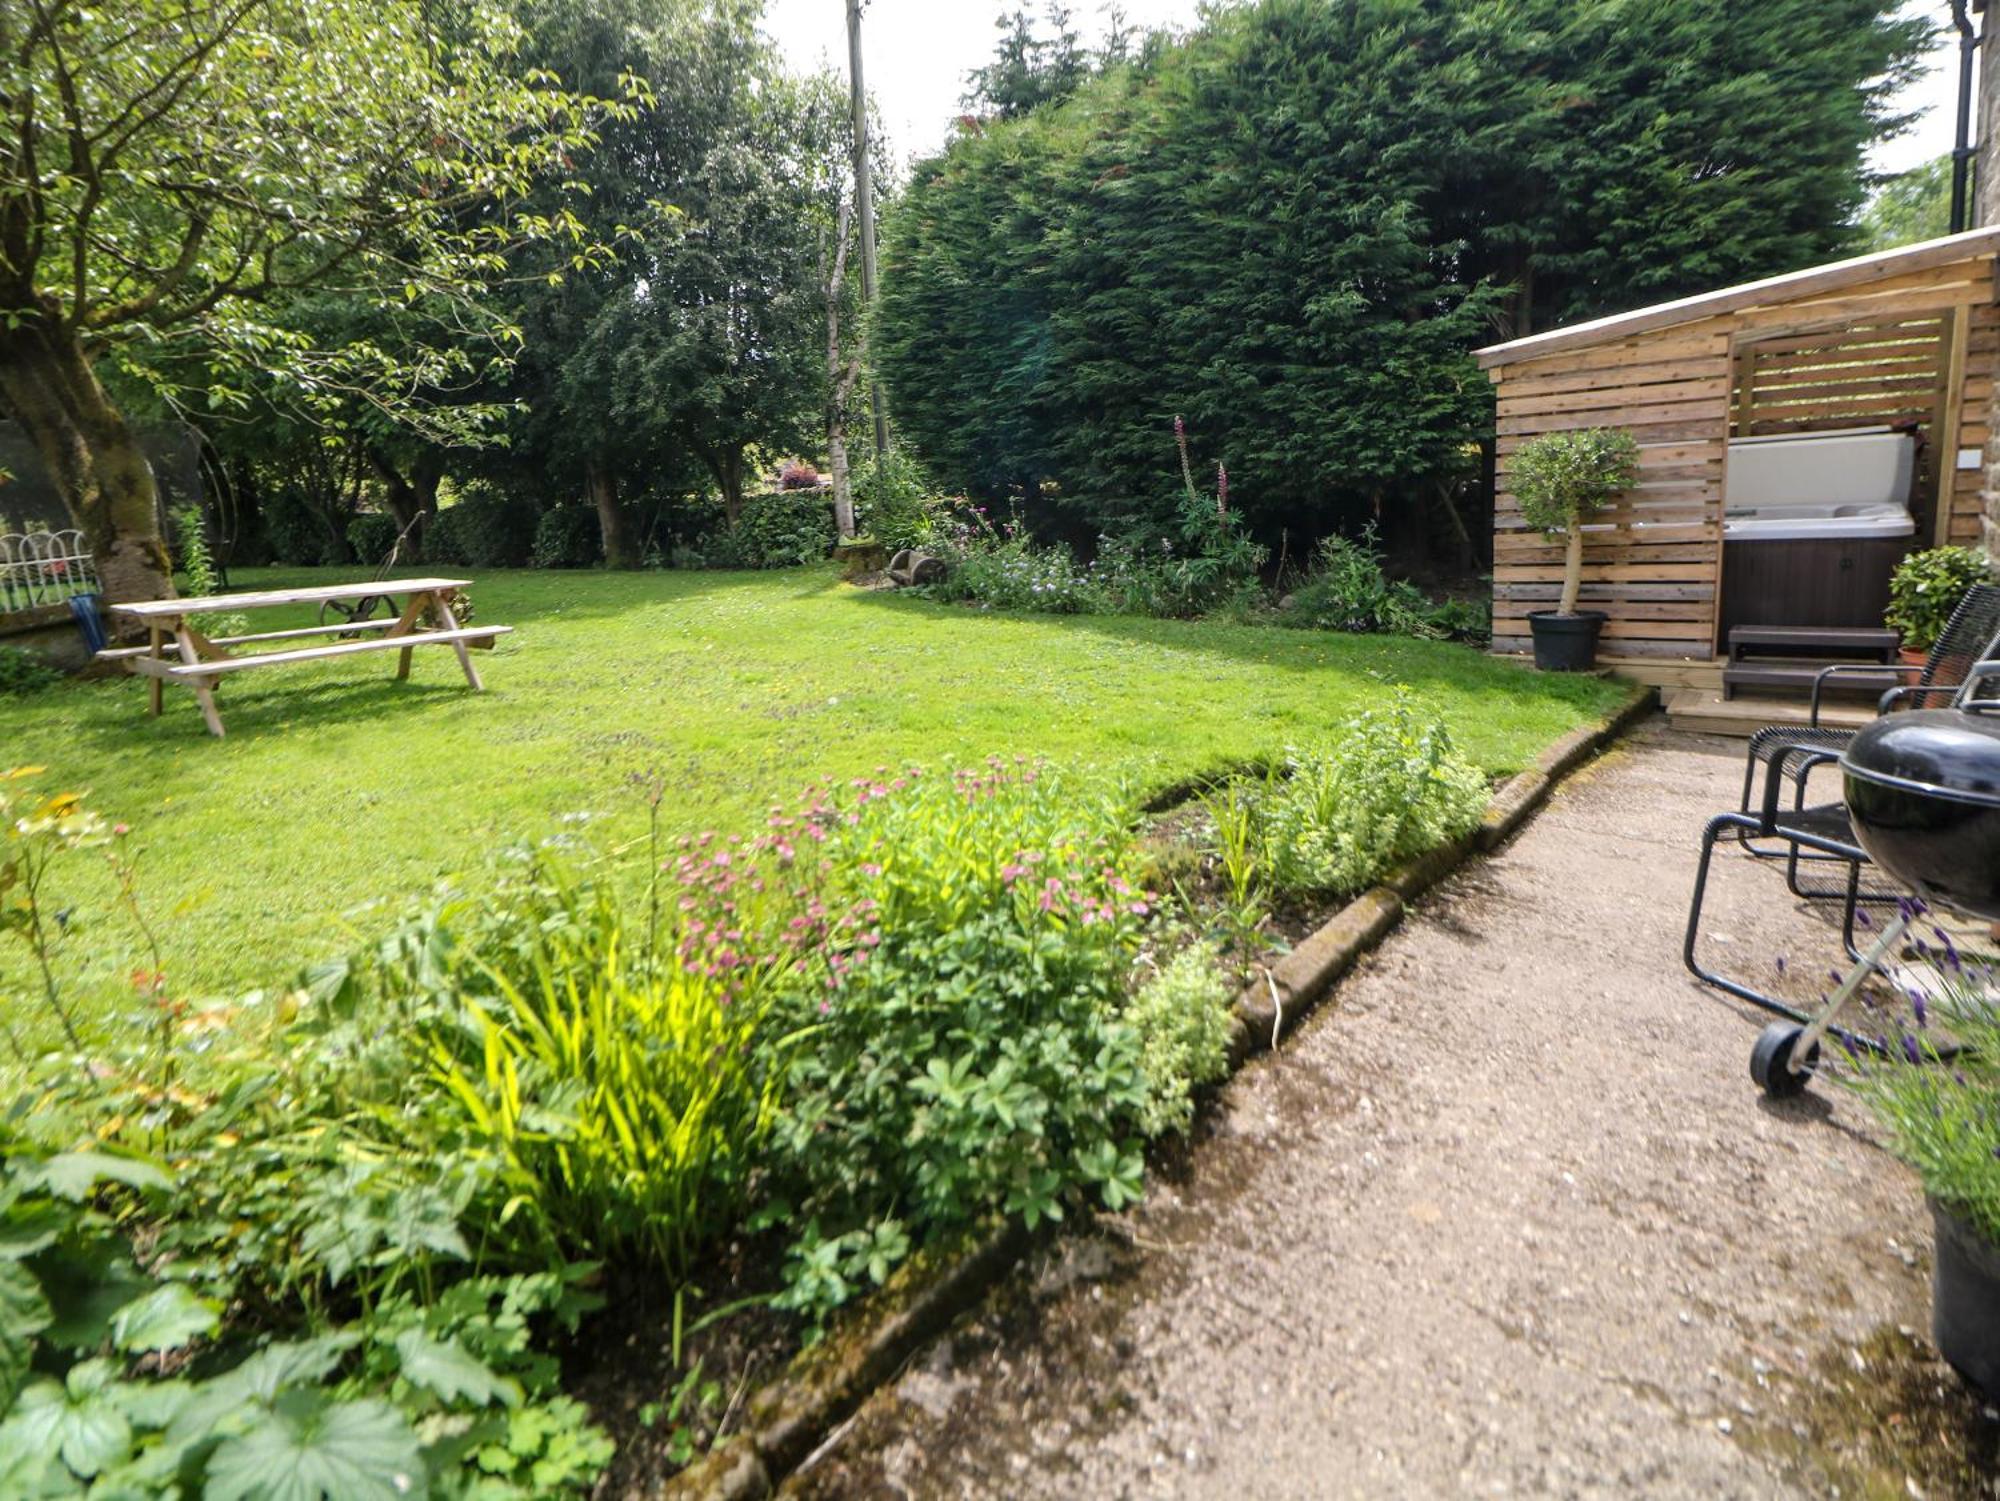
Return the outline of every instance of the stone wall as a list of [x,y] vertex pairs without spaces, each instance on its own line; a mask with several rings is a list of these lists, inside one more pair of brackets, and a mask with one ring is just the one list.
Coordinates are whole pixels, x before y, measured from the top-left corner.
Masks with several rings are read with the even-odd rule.
[[65,671],[76,672],[90,666],[92,660],[81,633],[67,604],[59,604],[0,615],[0,644],[32,651],[48,660],[51,665]]

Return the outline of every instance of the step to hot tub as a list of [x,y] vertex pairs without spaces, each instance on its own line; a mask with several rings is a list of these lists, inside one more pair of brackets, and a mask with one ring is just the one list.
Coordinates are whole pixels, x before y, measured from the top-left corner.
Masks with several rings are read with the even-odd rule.
[[1826,686],[1831,693],[1878,695],[1909,680],[1894,668],[1900,643],[1896,632],[1878,629],[1807,627],[1738,626],[1729,631],[1729,659],[1723,674],[1723,695],[1726,701],[1742,690],[1810,693],[1824,668],[1834,666],[1864,670],[1844,672]]

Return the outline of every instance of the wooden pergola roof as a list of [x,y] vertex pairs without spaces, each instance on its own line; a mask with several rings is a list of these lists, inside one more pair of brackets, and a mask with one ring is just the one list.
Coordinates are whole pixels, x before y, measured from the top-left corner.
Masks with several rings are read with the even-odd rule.
[[2000,250],[2000,226],[1993,226],[1844,261],[1832,263],[1581,323],[1475,350],[1480,366],[1489,369],[1666,328],[1703,318],[1855,288],[1959,261],[1971,253]]

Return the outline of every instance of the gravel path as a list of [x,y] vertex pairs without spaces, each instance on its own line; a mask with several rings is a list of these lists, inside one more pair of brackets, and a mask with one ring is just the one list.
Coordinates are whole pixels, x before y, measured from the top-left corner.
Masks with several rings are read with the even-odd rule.
[[[1294,1040],[1229,1085],[1178,1168],[1170,1163],[1144,1208],[1042,1254],[904,1374],[789,1489],[793,1495],[914,1497],[1568,1495],[1822,1495],[1906,1479],[1878,1467],[1857,1485],[1826,1425],[1832,1386],[1869,1396],[1870,1335],[1927,1324],[1929,1232],[1915,1180],[1879,1152],[1867,1117],[1830,1084],[1781,1107],[1765,1103],[1746,1076],[1753,1014],[1693,984],[1678,964],[1681,922],[1702,818],[1735,798],[1742,742],[1694,739],[1652,726],[1568,785],[1508,850],[1468,867],[1427,900]],[[1768,980],[1780,952],[1816,981],[1837,954],[1837,936],[1738,860],[1717,879],[1714,951]]]

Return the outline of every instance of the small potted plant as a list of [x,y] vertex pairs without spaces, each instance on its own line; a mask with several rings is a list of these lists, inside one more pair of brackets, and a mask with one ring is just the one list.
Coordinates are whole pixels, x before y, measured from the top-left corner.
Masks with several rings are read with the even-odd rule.
[[1583,559],[1582,527],[1587,520],[1637,481],[1639,447],[1629,432],[1596,428],[1544,434],[1526,443],[1514,454],[1507,477],[1527,522],[1552,540],[1567,539],[1561,599],[1557,610],[1529,612],[1537,668],[1549,671],[1590,671],[1595,665],[1597,641],[1607,616],[1601,611],[1577,610]]
[[1935,1228],[1932,1333],[1941,1355],[1988,1397],[2000,1397],[2000,1012],[2000,975],[1959,952],[1946,938],[1943,952],[1929,951],[1933,978],[1912,990],[1914,1026],[1877,1056],[1858,1059],[1852,1081],[1883,1123],[1891,1150],[1916,1170],[1923,1184]]
[[1884,623],[1901,634],[1904,660],[1922,665],[1965,595],[1976,585],[1994,579],[1993,566],[1983,554],[1969,547],[1951,546],[1914,553],[1903,560],[1892,577],[1889,604]]

